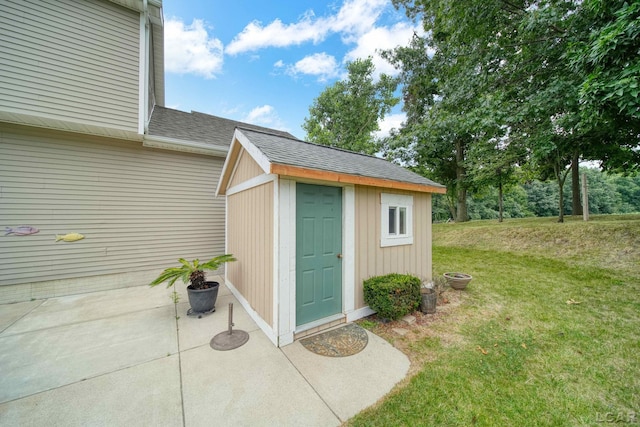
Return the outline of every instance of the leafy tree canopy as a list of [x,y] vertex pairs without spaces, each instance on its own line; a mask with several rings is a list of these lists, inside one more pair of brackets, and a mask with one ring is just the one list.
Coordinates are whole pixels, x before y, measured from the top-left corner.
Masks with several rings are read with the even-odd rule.
[[400,100],[394,95],[397,85],[397,80],[383,74],[374,82],[374,67],[371,57],[363,60],[359,59],[347,65],[348,75],[346,79],[339,81],[325,89],[315,100],[309,111],[309,115],[304,121],[303,128],[306,132],[308,141],[316,143],[368,154],[374,154],[380,149],[373,133],[379,129],[378,123]]
[[[417,169],[444,183],[457,200],[457,221],[464,208],[466,190],[475,191],[489,170],[497,166],[502,171],[527,161],[529,170],[536,171],[541,177],[552,176],[558,180],[560,216],[563,208],[563,187],[570,165],[577,167],[578,159],[599,160],[605,169],[631,171],[639,169],[640,147],[638,80],[640,73],[640,3],[612,0],[394,0],[394,4],[405,9],[408,16],[422,21],[425,31],[423,38],[416,35],[410,47],[398,48],[384,55],[400,70],[407,121],[386,145],[391,157],[413,160]],[[515,147],[506,151],[500,140]]]

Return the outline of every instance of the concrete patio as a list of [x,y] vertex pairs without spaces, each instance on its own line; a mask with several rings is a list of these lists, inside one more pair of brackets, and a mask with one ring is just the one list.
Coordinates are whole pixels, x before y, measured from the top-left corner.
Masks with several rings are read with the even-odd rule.
[[[307,350],[298,341],[279,350],[270,342],[226,287],[221,286],[215,313],[199,318],[186,316],[189,306],[184,285],[176,286],[182,298],[176,306],[169,297],[171,292],[162,286],[153,288],[145,286],[10,304],[0,306],[0,425],[41,426],[133,425],[167,426],[337,426],[383,397],[408,372],[409,360],[384,340],[370,333],[368,346],[357,355],[341,358],[319,356]],[[230,351],[215,351],[208,345],[214,335],[227,329],[229,302],[234,302],[234,327],[249,332],[250,339],[244,346]]]

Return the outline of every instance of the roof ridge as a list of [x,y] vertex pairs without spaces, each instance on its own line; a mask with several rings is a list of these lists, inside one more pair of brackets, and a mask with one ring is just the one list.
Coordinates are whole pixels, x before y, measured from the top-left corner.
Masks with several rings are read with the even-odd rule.
[[[276,129],[269,128],[265,126],[258,125],[244,121],[237,120],[208,113],[206,113],[194,110],[186,111],[174,108],[163,106],[159,106],[155,105],[162,109],[182,114],[193,117],[197,115],[200,115],[220,120],[234,124],[235,127],[244,127],[239,125],[245,125],[247,130],[252,130],[251,127],[253,127],[257,130],[264,129],[265,131],[270,130],[275,132],[279,132],[283,134],[289,134],[289,132]],[[274,133],[274,135],[279,135],[281,134]]]
[[354,154],[378,160],[387,161],[386,159],[372,155],[367,154],[349,150],[343,148],[327,145],[315,143],[307,141],[294,137],[293,138],[286,136],[275,134],[267,131],[263,131],[255,129],[246,128],[239,126],[235,127],[242,130],[260,133],[273,136],[281,137],[292,140],[309,145],[330,149],[347,153]]
[[[273,129],[268,128],[264,127],[260,127],[263,129],[255,129],[247,127],[240,126],[236,126],[236,129],[244,130],[252,132],[260,133],[273,136],[281,137],[287,139],[294,140],[298,142],[309,143],[305,141],[295,137],[296,136],[288,136],[268,131]],[[288,132],[284,131],[277,131],[284,133],[288,134]],[[246,125],[248,123],[241,123]]]
[[197,114],[224,120],[236,123],[240,123],[251,126],[257,126],[250,123],[244,122],[242,122],[238,120],[228,118],[208,113],[204,113],[199,111],[192,110],[187,114]]
[[[228,118],[207,113],[199,112],[200,111],[191,110],[190,114],[197,114],[215,118],[242,125],[254,127],[258,129],[262,129],[274,131],[274,132],[289,133],[289,132],[271,128],[264,126],[258,125],[244,121],[237,120]],[[250,130],[252,128],[245,128]],[[238,127],[243,127],[241,126],[235,126]],[[278,134],[273,134],[276,135]]]

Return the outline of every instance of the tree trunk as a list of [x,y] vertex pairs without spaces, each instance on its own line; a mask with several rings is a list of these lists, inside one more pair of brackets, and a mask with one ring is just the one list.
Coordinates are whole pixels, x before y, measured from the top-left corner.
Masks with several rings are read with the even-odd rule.
[[454,221],[455,221],[456,217],[456,205],[455,194],[451,194],[455,192],[455,188],[447,188],[446,198],[447,204],[450,214],[450,219]]
[[559,215],[558,222],[563,224],[564,220],[564,195],[563,188],[570,169],[565,170],[561,170],[561,166],[555,165],[554,169],[556,177],[559,187]]
[[461,140],[457,140],[455,146],[456,144],[456,187],[457,199],[456,222],[464,222],[468,221],[466,194],[466,172],[463,165],[464,159],[464,144]]
[[501,181],[499,184],[499,222],[503,222],[503,185]]
[[571,167],[572,177],[572,215],[582,215],[583,213],[580,196],[580,185],[579,162],[579,156],[576,151],[573,155]]
[[466,200],[466,189],[460,185],[458,190],[457,199],[457,213],[456,222],[464,222],[468,221],[467,207]]
[[563,199],[564,201],[563,186],[564,182],[563,182],[559,179],[558,178],[559,190],[559,215],[558,222],[563,224],[564,220],[564,214]]

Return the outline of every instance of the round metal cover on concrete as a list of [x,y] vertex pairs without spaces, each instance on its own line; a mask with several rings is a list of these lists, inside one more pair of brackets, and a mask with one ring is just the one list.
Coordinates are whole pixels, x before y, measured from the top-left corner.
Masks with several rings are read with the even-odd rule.
[[234,330],[230,333],[227,331],[222,332],[213,337],[210,343],[211,348],[215,350],[224,351],[231,350],[239,347],[245,344],[249,339],[249,335],[247,332],[240,330]]

